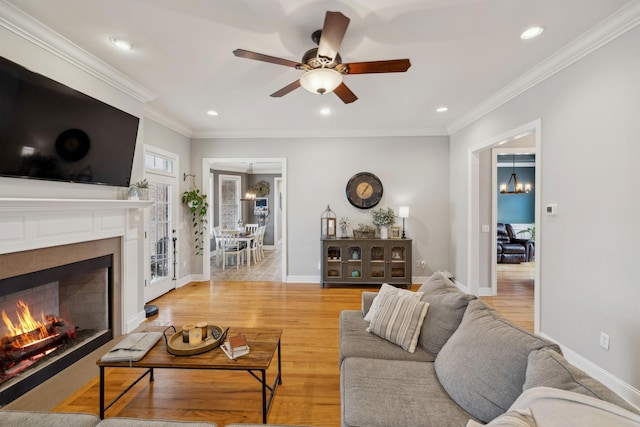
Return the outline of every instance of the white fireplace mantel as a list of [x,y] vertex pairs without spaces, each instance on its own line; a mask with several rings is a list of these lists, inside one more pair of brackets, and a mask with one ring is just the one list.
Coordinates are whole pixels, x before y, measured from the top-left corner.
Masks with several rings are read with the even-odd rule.
[[143,226],[143,209],[152,205],[152,201],[89,199],[4,198],[0,198],[0,254],[4,254],[117,237],[121,237],[123,254],[122,260],[123,310],[123,333],[131,332],[144,318],[143,292],[139,285],[144,282],[144,275],[142,270],[144,249]]

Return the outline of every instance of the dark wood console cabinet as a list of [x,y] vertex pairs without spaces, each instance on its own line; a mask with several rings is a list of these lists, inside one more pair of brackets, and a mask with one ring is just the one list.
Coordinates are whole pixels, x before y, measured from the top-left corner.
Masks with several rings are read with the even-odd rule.
[[412,278],[412,239],[381,239],[375,238],[363,239],[326,238],[322,240],[321,268],[322,272],[322,286],[337,284],[379,284],[386,283],[398,286],[403,285],[410,289]]

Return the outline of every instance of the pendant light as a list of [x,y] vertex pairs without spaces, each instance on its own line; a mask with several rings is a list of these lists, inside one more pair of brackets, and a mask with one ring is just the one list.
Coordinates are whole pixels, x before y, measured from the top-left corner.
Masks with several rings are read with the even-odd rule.
[[515,172],[515,155],[512,156],[512,173],[510,177],[508,182],[500,185],[500,194],[525,194],[530,192],[532,188],[530,183],[523,184],[518,182],[517,176]]
[[[256,193],[252,186],[248,186],[247,190],[245,194],[245,197],[240,199],[242,201],[254,201],[256,198]],[[250,162],[249,167],[248,175],[252,175],[252,162],[251,164]]]

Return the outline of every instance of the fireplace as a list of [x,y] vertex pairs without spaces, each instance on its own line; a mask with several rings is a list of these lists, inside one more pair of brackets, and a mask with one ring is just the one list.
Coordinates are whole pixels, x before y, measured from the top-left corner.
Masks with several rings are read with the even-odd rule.
[[3,320],[0,325],[0,406],[10,402],[93,351],[113,338],[113,254],[98,257],[20,275],[0,280],[0,308]]
[[[8,409],[39,410],[51,409],[71,393],[78,390],[99,373],[95,362],[110,345],[112,340],[132,331],[145,319],[143,295],[144,272],[142,268],[144,250],[143,209],[153,203],[146,201],[78,199],[34,199],[0,198],[0,300],[15,292],[46,295],[54,294],[58,301],[45,306],[38,300],[27,303],[33,316],[41,320],[41,314],[59,316],[77,332],[84,331],[90,335],[91,346],[99,347],[84,356],[73,351],[66,362],[79,358],[66,368],[56,366],[59,356],[54,357],[56,362],[42,364],[29,370],[37,372],[51,370],[42,377],[51,376],[43,382],[35,376],[27,381],[23,377],[31,377],[31,372],[20,373],[11,383],[22,383],[8,393],[3,389],[10,386],[6,379],[0,386],[0,405]],[[97,297],[85,291],[83,283],[95,283],[88,288],[101,287],[100,309],[91,308],[94,319],[80,316],[82,305],[74,307],[66,302],[75,298],[92,299]],[[35,280],[25,289],[19,289],[18,278],[35,277],[74,270],[79,266],[80,271],[73,274],[77,279],[50,277]],[[14,302],[2,307],[10,318],[15,319],[17,297]],[[0,339],[6,335],[4,323],[0,317]],[[91,263],[103,263],[96,268]]]

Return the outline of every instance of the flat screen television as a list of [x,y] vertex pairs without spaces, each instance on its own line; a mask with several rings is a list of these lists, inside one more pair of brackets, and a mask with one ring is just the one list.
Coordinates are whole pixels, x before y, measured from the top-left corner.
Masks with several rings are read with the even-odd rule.
[[0,176],[98,184],[126,187],[130,185],[130,181],[139,122],[139,118],[25,68],[0,56]]

